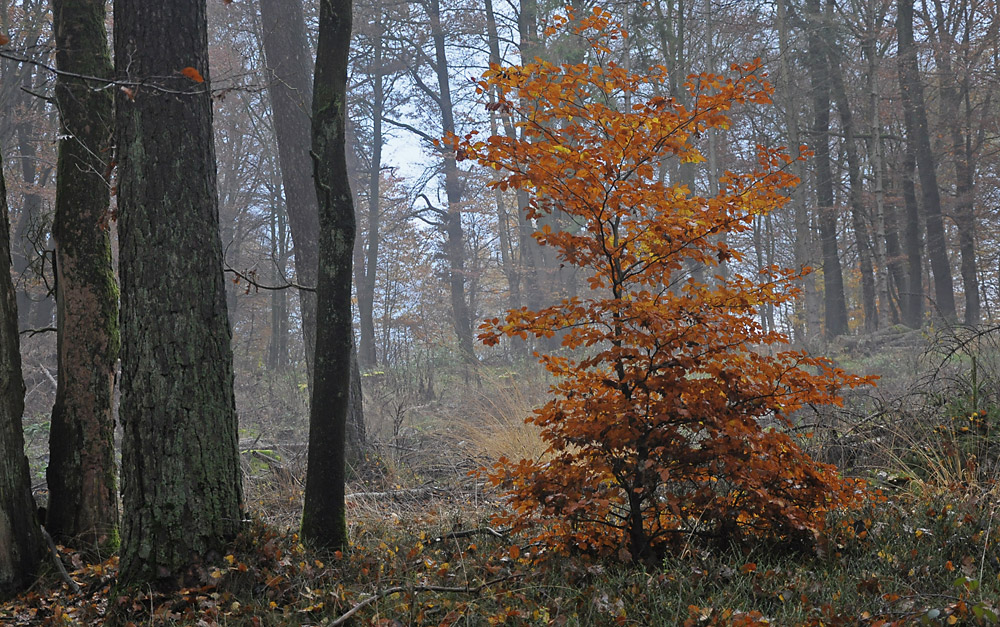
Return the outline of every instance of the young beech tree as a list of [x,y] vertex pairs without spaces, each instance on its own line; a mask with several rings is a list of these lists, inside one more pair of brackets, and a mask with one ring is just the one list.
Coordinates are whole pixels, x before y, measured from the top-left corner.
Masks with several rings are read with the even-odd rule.
[[[557,66],[543,62],[504,68],[493,64],[479,84],[480,91],[500,94],[493,107],[515,114],[522,133],[480,140],[474,135],[447,140],[459,155],[503,173],[496,186],[530,192],[530,217],[537,221],[558,208],[579,226],[576,231],[541,229],[535,238],[586,274],[589,291],[538,311],[520,309],[484,323],[482,341],[494,345],[504,336],[561,337],[562,346],[575,352],[540,355],[540,360],[560,381],[552,388],[556,397],[530,416],[550,446],[544,460],[501,461],[488,473],[494,483],[508,488],[512,508],[505,521],[523,529],[543,518],[542,537],[553,547],[618,554],[624,559],[652,562],[693,534],[727,541],[762,535],[808,540],[822,527],[826,510],[855,499],[855,484],[838,478],[835,469],[810,459],[781,428],[801,405],[838,403],[837,390],[869,382],[831,367],[828,361],[799,352],[775,350],[787,337],[763,330],[754,317],[757,306],[789,302],[799,273],[774,267],[755,277],[739,274],[741,254],[717,235],[751,229],[753,218],[781,207],[796,179],[785,171],[790,159],[779,151],[758,147],[757,169],[746,174],[725,173],[716,197],[694,196],[684,185],[664,183],[658,174],[669,158],[693,163],[703,160],[693,142],[708,129],[728,127],[727,111],[736,104],[769,102],[770,86],[755,74],[758,63],[732,67],[733,78],[707,74],[689,77],[690,108],[660,95],[667,74],[661,66],[638,75],[609,61],[611,44],[625,36],[599,8],[570,24],[591,42],[593,63]],[[728,260],[732,271],[697,283],[685,270],[699,263],[711,269]]]

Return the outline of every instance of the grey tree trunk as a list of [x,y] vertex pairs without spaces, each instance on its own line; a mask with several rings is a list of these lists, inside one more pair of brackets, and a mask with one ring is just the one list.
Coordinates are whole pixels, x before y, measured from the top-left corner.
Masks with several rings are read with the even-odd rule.
[[[960,263],[965,303],[964,322],[968,325],[978,324],[981,316],[981,308],[976,259],[975,230],[975,155],[969,96],[970,89],[968,69],[969,60],[958,57],[961,77],[957,76],[952,59],[952,54],[960,55],[967,54],[971,15],[960,21],[954,14],[946,16],[942,0],[934,0],[938,44],[935,48],[935,57],[939,70],[942,120],[948,131],[955,182],[955,201],[954,219],[958,232]],[[964,28],[963,43],[958,43],[952,29]]]
[[[905,218],[903,246],[906,254],[907,280],[906,287],[908,291],[904,295],[903,319],[905,324],[915,329],[920,328],[923,322],[924,306],[923,273],[923,260],[921,230],[921,218],[915,188],[916,157],[911,142],[905,142],[903,160],[900,176]],[[904,107],[904,117],[908,116]]]
[[[463,189],[456,160],[453,155],[443,155],[445,189],[448,205],[444,218],[445,242],[444,250],[449,266],[449,284],[454,326],[467,380],[469,376],[469,368],[475,369],[475,361],[471,314],[466,294],[465,242],[461,218],[461,206]],[[444,26],[441,22],[440,0],[426,0],[425,5],[430,24],[434,53],[433,64],[438,84],[437,102],[441,114],[442,134],[455,133],[454,109],[450,89],[449,67],[447,58]]]
[[[290,231],[294,247],[296,272],[301,285],[317,286],[318,256],[320,233],[319,207],[314,178],[314,162],[307,149],[312,143],[312,119],[313,86],[310,76],[312,67],[301,0],[259,0],[264,27],[263,42],[270,73],[268,88],[271,101]],[[314,379],[317,324],[322,318],[316,315],[316,293],[300,290],[299,295],[303,319],[302,324],[310,389]],[[362,398],[359,391],[350,407],[349,428],[351,432],[350,443],[363,442],[365,434]],[[353,385],[360,391],[360,369],[356,367],[351,369],[356,380]],[[351,458],[360,459],[362,449],[351,445]]]
[[[318,266],[319,216],[312,177],[313,165],[306,147],[311,146],[310,111],[312,96],[311,73],[312,66],[301,0],[260,0],[264,50],[269,72],[268,93],[270,97],[289,226],[294,246],[295,268],[299,285],[315,286]],[[314,292],[299,291],[307,369],[312,380],[316,325],[316,296]]]
[[[287,369],[289,361],[288,338],[288,297],[287,290],[279,289],[271,292],[271,335],[268,346],[268,367],[276,372],[282,372]],[[276,180],[271,194],[270,231],[272,264],[274,264],[272,280],[275,286],[284,280],[288,257],[287,240],[287,219],[283,204],[283,199],[278,196],[277,189],[278,185]]]
[[837,238],[837,212],[834,204],[833,181],[830,154],[830,61],[825,52],[821,41],[822,17],[819,0],[808,0],[807,5],[812,26],[821,32],[810,33],[807,61],[810,74],[814,114],[813,137],[815,155],[817,207],[823,263],[825,319],[825,333],[828,339],[848,332],[848,321],[842,271]]
[[152,3],[141,0],[114,0],[115,56],[120,80],[136,82],[130,93],[119,89],[116,102],[119,175],[118,199],[120,251],[122,350],[121,419],[124,427],[122,459],[123,513],[119,579],[126,587],[157,580],[175,582],[191,567],[219,555],[241,527],[242,505],[230,331],[226,304],[218,214],[205,0]]
[[[796,159],[791,165],[791,172],[804,181],[806,176],[803,161],[798,160],[801,145],[799,127],[798,100],[789,61],[791,54],[788,40],[789,32],[786,2],[782,0],[777,3],[781,79],[787,92],[784,118],[787,129],[790,149]],[[795,302],[796,314],[793,323],[793,337],[796,342],[806,345],[811,337],[820,335],[821,321],[819,296],[814,273],[810,273],[801,280],[804,298]],[[790,203],[793,207],[795,232],[793,244],[793,257],[796,268],[813,267],[815,258],[813,241],[805,195],[806,191],[804,184],[792,192]]]
[[44,223],[42,196],[34,190],[45,186],[48,180],[50,167],[39,168],[35,131],[31,123],[22,121],[16,129],[21,157],[20,162],[22,177],[26,188],[19,218],[15,226],[12,243],[12,257],[13,269],[21,287],[17,293],[17,302],[20,328],[41,328],[51,325],[51,312],[43,279],[44,268],[38,263],[39,251],[45,248],[45,234],[47,227]]
[[0,171],[0,600],[27,587],[33,579],[43,554],[42,537],[31,492],[28,462],[24,452],[22,417],[25,390],[22,375],[19,349],[16,301],[11,273],[10,235],[6,189],[2,171]]
[[[865,332],[875,332],[879,326],[879,317],[871,240],[869,233],[867,216],[864,208],[860,157],[857,149],[854,126],[854,118],[841,68],[841,57],[839,47],[827,21],[823,25],[823,35],[830,72],[830,82],[840,118],[842,131],[844,135],[843,150],[847,160],[849,189],[848,193],[853,227],[858,254],[862,288],[862,301]],[[827,20],[832,19],[832,11],[826,16]]]
[[385,96],[383,77],[384,32],[381,27],[382,19],[381,3],[377,3],[376,29],[372,36],[372,81],[373,85],[372,104],[372,141],[368,177],[367,222],[368,230],[363,262],[356,270],[360,339],[358,356],[361,367],[368,369],[378,364],[376,346],[374,319],[374,301],[380,241],[382,152],[383,142],[382,119]]
[[913,145],[920,180],[927,237],[926,246],[934,281],[935,306],[940,316],[949,321],[956,320],[956,309],[950,264],[947,252],[947,245],[941,209],[940,195],[931,144],[916,49],[913,36],[913,0],[898,0],[897,23],[900,85],[906,128],[906,141]]
[[[50,494],[45,528],[63,543],[100,554],[107,549],[117,549],[118,499],[114,451],[113,386],[119,346],[118,313],[118,291],[113,269],[109,229],[110,184],[108,180],[112,127],[112,92],[61,74],[56,81],[56,100],[61,118],[55,214],[53,229],[57,257],[58,383],[51,423],[47,481]],[[106,2],[102,0],[52,0],[57,62],[58,69],[81,75],[110,78],[112,73],[105,26]]]
[[321,0],[313,105],[313,157],[315,161],[315,187],[320,209],[320,260],[317,290],[319,319],[324,320],[317,330],[317,345],[310,419],[310,433],[305,498],[301,531],[303,539],[313,545],[329,549],[343,549],[347,544],[345,492],[347,423],[350,400],[352,338],[351,287],[353,252],[356,225],[346,158],[346,91],[348,56],[351,34],[351,0]]

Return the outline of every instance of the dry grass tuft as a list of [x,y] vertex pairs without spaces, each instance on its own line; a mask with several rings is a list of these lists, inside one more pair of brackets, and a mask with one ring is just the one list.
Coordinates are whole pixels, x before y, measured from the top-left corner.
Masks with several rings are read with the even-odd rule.
[[522,377],[508,372],[492,381],[484,382],[483,386],[469,402],[465,414],[458,419],[455,435],[461,439],[460,446],[478,463],[489,464],[503,457],[514,460],[523,459],[537,460],[545,456],[548,447],[541,437],[541,428],[524,421],[544,402],[548,387],[542,377]]

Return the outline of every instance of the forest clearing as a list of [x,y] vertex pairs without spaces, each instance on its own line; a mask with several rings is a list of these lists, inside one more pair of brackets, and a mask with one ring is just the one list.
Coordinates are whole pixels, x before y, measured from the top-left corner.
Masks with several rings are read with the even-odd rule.
[[0,614],[0,625],[984,625],[1000,623],[998,499],[1000,406],[1000,274],[994,168],[1000,15],[991,1],[843,0],[580,2],[428,0],[218,0],[12,0],[0,3]]

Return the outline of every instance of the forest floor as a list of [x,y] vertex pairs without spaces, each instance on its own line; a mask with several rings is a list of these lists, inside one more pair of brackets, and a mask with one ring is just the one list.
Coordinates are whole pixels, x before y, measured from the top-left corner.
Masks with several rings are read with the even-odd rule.
[[[981,338],[923,338],[924,349],[845,346],[837,362],[855,372],[882,374],[881,387],[849,397],[844,408],[802,419],[818,434],[811,442],[816,455],[867,481],[871,490],[863,506],[831,516],[825,536],[814,546],[792,548],[774,544],[728,549],[694,542],[655,569],[573,556],[538,560],[529,539],[505,533],[490,521],[503,502],[469,472],[499,457],[537,456],[545,447],[523,417],[545,396],[545,378],[491,371],[479,389],[429,398],[396,381],[376,380],[368,394],[369,452],[357,466],[348,501],[352,545],[345,553],[321,554],[305,549],[294,532],[301,507],[305,452],[301,423],[259,421],[244,430],[241,443],[247,503],[253,520],[220,564],[201,571],[199,585],[177,591],[121,596],[115,590],[116,557],[86,565],[78,553],[59,552],[79,592],[52,567],[30,591],[0,607],[0,625],[255,625],[371,625],[385,627],[416,625],[1000,625],[1000,484],[1000,454],[999,351]],[[259,397],[265,385],[259,381],[250,386]]]

